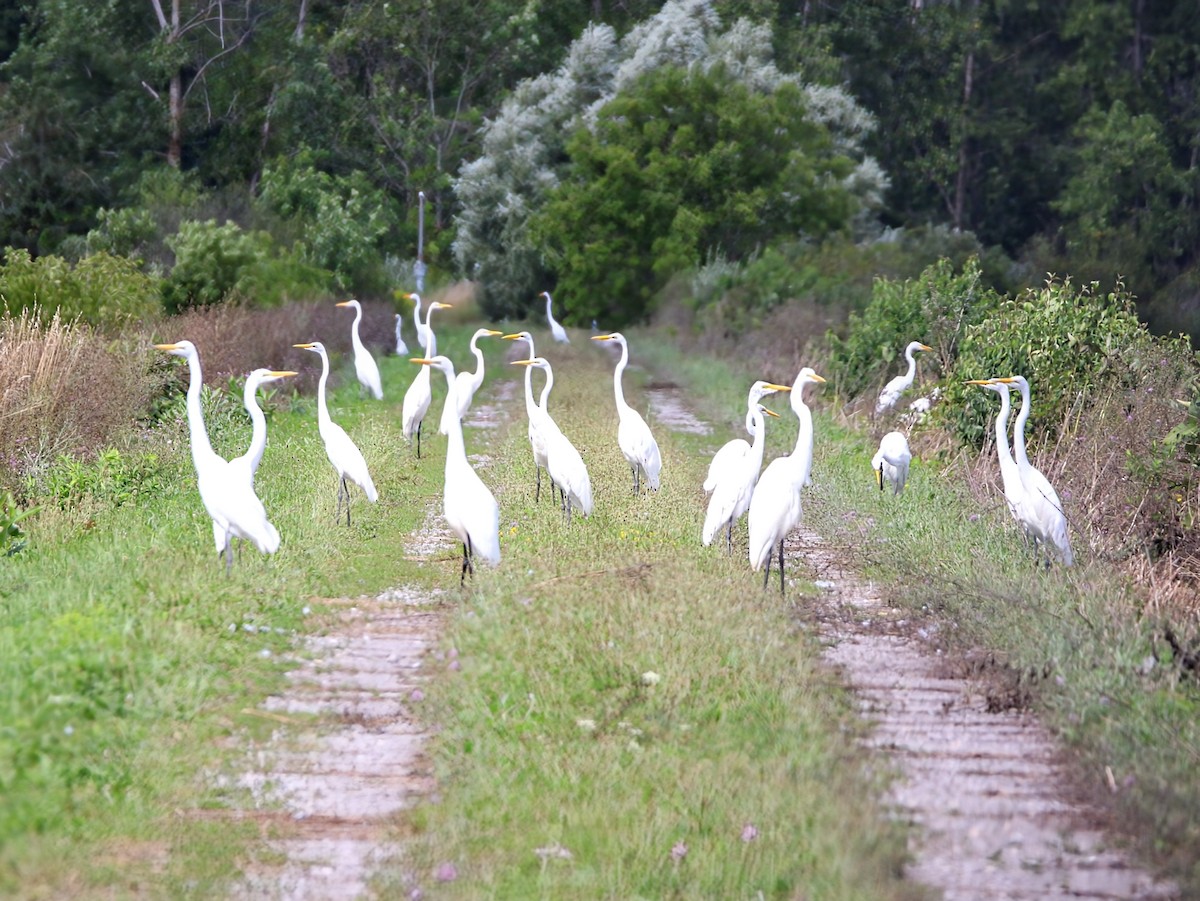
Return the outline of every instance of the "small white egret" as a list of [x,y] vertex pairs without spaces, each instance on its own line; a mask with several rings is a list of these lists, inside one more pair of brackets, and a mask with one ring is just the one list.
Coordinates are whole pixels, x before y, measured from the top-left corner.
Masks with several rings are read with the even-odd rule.
[[628,362],[628,343],[620,332],[611,334],[592,336],[592,341],[615,341],[621,348],[621,355],[614,371],[614,392],[619,419],[618,444],[632,470],[634,494],[641,494],[641,479],[644,474],[648,488],[657,491],[660,485],[660,475],[662,464],[660,450],[648,426],[640,414],[625,402],[622,385],[622,376]]
[[475,332],[470,341],[469,347],[476,360],[476,368],[474,372],[466,371],[458,372],[455,377],[456,410],[452,412],[448,405],[444,406],[439,425],[439,434],[447,435],[450,426],[448,421],[455,414],[461,422],[469,410],[475,394],[482,384],[485,372],[484,356],[477,343],[480,337],[500,336],[504,333],[493,329],[481,328]]
[[[737,458],[729,457],[724,461],[716,479],[706,512],[702,533],[703,546],[709,546],[714,536],[722,527],[726,528],[726,543],[727,553],[732,554],[732,528],[749,507],[760,473],[765,445],[765,434],[764,415],[779,417],[776,413],[755,402],[751,412],[753,441],[746,453]],[[772,391],[791,391],[787,387],[768,385]],[[769,383],[755,383],[765,385]]]
[[916,371],[916,361],[913,353],[919,351],[932,352],[932,348],[918,341],[913,341],[907,345],[904,355],[908,363],[907,371],[903,374],[895,377],[887,383],[879,396],[874,413],[878,415],[892,408],[898,401],[900,397],[913,383]]
[[906,485],[911,460],[911,452],[907,438],[902,432],[892,431],[883,436],[878,449],[871,462],[881,492],[885,480],[890,484],[894,495],[900,494]]
[[356,375],[360,385],[376,399],[382,399],[383,393],[380,374],[376,362],[361,340],[360,333],[360,324],[363,314],[362,307],[358,300],[353,299],[335,304],[339,307],[348,307],[356,311],[351,330],[351,335]]
[[322,362],[322,372],[318,384],[318,427],[328,458],[338,475],[338,497],[335,521],[339,521],[344,498],[348,527],[350,523],[350,492],[347,485],[348,479],[358,485],[364,492],[371,503],[375,502],[378,496],[362,453],[342,427],[332,421],[328,409],[326,398],[326,386],[329,373],[329,361],[327,351],[320,341],[292,345],[297,348],[306,349],[319,355]]
[[443,502],[444,515],[450,528],[463,544],[463,559],[460,585],[465,583],[466,573],[474,574],[474,559],[478,556],[491,565],[500,563],[499,531],[499,510],[495,498],[471,466],[466,455],[461,423],[456,414],[455,371],[450,359],[440,355],[432,358],[419,358],[411,361],[426,367],[435,367],[446,375],[448,390],[445,405],[450,410],[447,451],[445,460]]
[[[1029,383],[1022,375],[996,378],[989,380],[1003,384],[1015,384],[1022,395],[1022,405],[1014,425],[1013,447],[1015,460],[1035,527],[1034,549],[1036,562],[1039,556],[1038,540],[1052,546],[1065,567],[1073,565],[1073,555],[1068,532],[1068,523],[1058,494],[1044,474],[1030,463],[1027,455],[1025,437],[1025,426],[1030,414],[1031,400]],[[1045,558],[1046,566],[1050,565],[1050,555],[1047,551]]]
[[[402,405],[402,433],[406,442],[410,442],[415,434],[418,460],[420,457],[421,427],[432,400],[432,391],[430,373],[428,366],[422,366],[407,390]],[[422,345],[430,357],[436,355],[436,339],[430,325],[432,314],[436,309],[449,309],[451,305],[434,301],[430,303],[427,309],[423,332],[419,332],[419,337],[423,337]],[[420,302],[419,295],[406,293],[405,297],[414,299],[419,307]]]
[[413,320],[419,346],[424,350],[428,350],[428,337],[427,326],[421,321],[421,306],[422,300],[419,294],[414,292],[404,294],[403,297],[414,301],[413,316]]
[[583,459],[576,448],[564,434],[545,408],[547,399],[554,382],[553,371],[548,361],[541,356],[528,360],[514,361],[513,365],[528,366],[526,372],[533,368],[542,369],[546,376],[546,386],[543,390],[541,408],[535,408],[540,421],[539,430],[545,439],[546,457],[546,466],[553,482],[562,493],[562,503],[565,520],[570,521],[572,509],[579,509],[585,517],[591,516],[593,502],[590,478]]
[[[706,493],[712,492],[725,471],[730,468],[737,468],[738,464],[751,450],[751,444],[742,438],[734,438],[721,447],[712,458],[703,488]],[[779,386],[762,380],[754,382],[748,393],[745,420],[746,431],[754,439],[756,432],[754,413],[763,397],[776,392],[791,392],[791,387]]]
[[1008,425],[1011,409],[1010,388],[1008,384],[985,379],[968,381],[967,384],[976,385],[995,392],[1001,397],[1001,406],[994,424],[995,441],[1006,504],[1026,539],[1033,539],[1036,534],[1033,519],[1028,509],[1027,494],[1021,480],[1019,470],[1010,448],[1008,436]]
[[251,487],[228,462],[213,450],[205,426],[200,401],[203,380],[198,351],[192,342],[185,340],[173,343],[153,345],[158,349],[186,359],[189,367],[189,383],[186,404],[191,450],[201,500],[214,523],[214,538],[219,528],[221,539],[218,548],[225,556],[227,574],[231,569],[233,561],[232,538],[236,537],[251,541],[262,553],[273,553],[279,548],[280,538],[278,532],[268,520],[265,509]]
[[749,536],[748,557],[754,572],[765,566],[763,589],[768,585],[771,558],[778,547],[781,595],[785,592],[784,567],[784,540],[802,517],[801,491],[811,471],[814,433],[811,412],[802,398],[807,385],[826,382],[808,366],[798,373],[791,392],[791,405],[799,420],[799,428],[793,454],[774,459],[762,474],[753,495],[748,512]]
[[[528,422],[528,435],[535,464],[536,476],[535,502],[540,502],[541,469],[547,468],[547,446],[542,427],[542,413],[549,414],[546,405],[548,397],[549,382],[542,388],[540,405],[534,402],[532,383],[532,369],[526,367],[524,384],[525,390],[525,400]],[[532,335],[526,331],[502,336],[504,340],[525,341],[529,349],[528,363],[536,358]]]
[[552,299],[549,291],[544,291],[538,296],[546,299],[546,316],[553,338],[560,343],[570,343],[567,333],[561,324],[554,319],[552,312]]
[[403,314],[397,313],[395,316],[395,352],[397,356],[406,355],[410,352],[403,337],[402,328],[404,318]]

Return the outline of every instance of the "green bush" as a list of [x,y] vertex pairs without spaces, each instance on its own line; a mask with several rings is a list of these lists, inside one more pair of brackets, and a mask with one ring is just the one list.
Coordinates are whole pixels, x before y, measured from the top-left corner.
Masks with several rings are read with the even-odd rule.
[[1099,294],[1096,282],[1078,289],[1069,282],[1050,278],[1042,288],[1028,290],[1004,302],[966,329],[941,409],[944,420],[959,441],[980,447],[995,411],[991,396],[963,384],[964,380],[1022,374],[1032,386],[1032,417],[1047,434],[1055,435],[1067,416],[1099,388],[1123,389],[1140,378],[1139,372],[1155,364],[1158,352],[1137,317],[1133,298],[1119,282],[1109,294]]
[[43,317],[52,317],[56,309],[64,322],[79,318],[93,325],[119,325],[148,318],[159,311],[159,280],[142,272],[133,260],[100,252],[73,264],[59,256],[45,255],[33,260],[27,250],[8,248],[0,272],[0,299],[11,313],[37,309]]
[[984,284],[978,258],[970,257],[958,272],[950,260],[943,259],[925,269],[918,278],[901,281],[880,278],[875,282],[870,302],[861,313],[850,313],[845,338],[830,334],[831,353],[830,372],[840,391],[849,396],[856,396],[883,383],[884,376],[896,368],[896,362],[909,342],[916,340],[931,346],[944,367],[954,360],[969,326],[994,310],[1000,302],[999,294]]
[[178,233],[166,241],[177,256],[175,264],[163,285],[162,293],[164,306],[173,313],[192,307],[207,306],[221,303],[235,295],[249,295],[256,265],[269,256],[272,242],[268,234],[247,232],[231,221],[219,226],[214,219],[202,222],[183,222]]

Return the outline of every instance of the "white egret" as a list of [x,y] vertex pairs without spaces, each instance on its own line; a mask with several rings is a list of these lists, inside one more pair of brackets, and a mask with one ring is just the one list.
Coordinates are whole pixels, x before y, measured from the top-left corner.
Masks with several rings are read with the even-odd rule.
[[[432,400],[432,391],[429,367],[422,366],[406,391],[402,406],[402,433],[406,442],[410,442],[415,434],[417,445],[417,457],[420,458],[421,426]],[[422,345],[430,356],[436,355],[436,340],[430,325],[432,314],[436,309],[449,309],[451,305],[434,301],[429,304],[426,314],[426,321],[418,333],[419,337],[423,337]],[[414,299],[419,307],[420,302],[419,295],[406,293],[405,297]]]
[[360,324],[363,314],[362,308],[358,300],[353,299],[339,303],[335,306],[352,308],[356,313],[351,328],[351,335],[356,375],[360,385],[376,399],[382,399],[383,393],[380,375],[376,362],[361,340],[360,335]]
[[414,301],[413,317],[414,325],[419,346],[424,350],[428,350],[428,335],[427,326],[421,321],[421,306],[422,300],[419,294],[414,292],[403,294],[404,298]]
[[1033,524],[1032,519],[1027,511],[1026,494],[1015,459],[1010,448],[1008,436],[1008,426],[1011,409],[1010,388],[1008,384],[985,380],[971,380],[966,383],[994,391],[1000,396],[1001,402],[1000,409],[994,424],[995,440],[998,456],[1003,488],[1007,506],[1026,538],[1033,538]]
[[544,291],[538,296],[546,299],[546,317],[554,339],[561,343],[570,343],[567,333],[561,324],[554,319],[552,312],[552,299],[549,292]]
[[450,412],[444,481],[443,502],[444,515],[450,528],[463,543],[463,560],[460,584],[464,584],[467,572],[474,574],[474,560],[476,556],[493,565],[500,562],[498,505],[494,497],[467,460],[460,420],[456,414],[455,371],[450,359],[440,355],[432,358],[419,358],[412,361],[425,367],[435,367],[446,375],[448,390],[445,405]]
[[363,455],[342,427],[332,421],[328,410],[326,398],[326,386],[329,373],[329,361],[327,352],[323,344],[318,341],[293,345],[295,347],[308,350],[319,355],[322,362],[322,372],[318,385],[318,427],[327,455],[339,477],[337,510],[335,514],[335,521],[339,521],[343,500],[346,508],[348,527],[350,523],[350,492],[347,485],[347,479],[358,485],[364,492],[371,503],[375,502],[378,496]]
[[263,553],[273,553],[279,548],[280,538],[278,532],[268,520],[265,509],[251,487],[228,462],[213,450],[204,423],[200,400],[203,381],[199,354],[193,343],[185,340],[169,344],[155,344],[156,348],[187,359],[189,367],[189,384],[186,404],[191,450],[200,495],[206,510],[214,522],[214,538],[220,530],[219,552],[224,553],[227,573],[232,569],[233,555],[231,543],[233,537],[249,540]]
[[896,404],[900,397],[913,383],[916,371],[916,361],[914,357],[914,352],[921,351],[932,351],[932,348],[918,341],[912,341],[905,349],[904,356],[908,363],[907,371],[903,374],[895,377],[887,383],[879,396],[875,409],[875,415],[880,414],[890,409]]
[[[1034,540],[1035,562],[1039,557],[1038,541],[1052,545],[1065,566],[1073,565],[1073,555],[1068,532],[1068,523],[1058,494],[1046,477],[1030,463],[1027,455],[1025,439],[1025,427],[1030,413],[1031,403],[1030,388],[1026,379],[1020,376],[994,378],[988,381],[1009,385],[1016,385],[1022,396],[1022,404],[1014,426],[1013,451],[1021,481],[1025,490],[1029,513],[1034,523]],[[1046,553],[1046,566],[1050,566],[1050,554]]]
[[622,385],[622,376],[628,362],[628,346],[625,338],[621,333],[592,336],[592,341],[616,341],[621,348],[621,355],[614,371],[614,392],[619,419],[618,445],[631,467],[633,478],[633,490],[636,495],[641,493],[641,478],[644,473],[648,487],[656,491],[659,487],[662,462],[659,448],[649,428],[640,414],[625,402]]
[[[251,441],[247,452],[229,461],[229,466],[235,477],[241,479],[253,490],[253,479],[264,453],[267,440],[266,420],[257,402],[257,391],[260,386],[281,379],[297,375],[295,371],[278,371],[261,368],[253,371],[247,376],[243,393],[243,404],[252,421],[252,432]],[[224,533],[214,521],[214,542],[219,553],[224,549]]]
[[[722,527],[726,527],[727,553],[732,554],[732,528],[749,507],[760,473],[765,445],[765,435],[764,414],[774,417],[779,415],[756,402],[751,412],[753,441],[745,454],[737,458],[730,457],[722,463],[723,468],[718,474],[708,506],[702,532],[702,542],[705,547],[709,546],[714,536]],[[772,391],[791,391],[786,387],[769,385]],[[755,383],[765,385],[769,383]]]
[[403,314],[395,313],[395,352],[397,356],[409,354],[409,350],[402,333]]
[[[751,444],[742,438],[734,438],[721,447],[712,458],[703,488],[706,493],[712,493],[725,470],[738,467],[738,463],[751,451]],[[791,387],[775,385],[765,381],[756,381],[751,387],[748,394],[745,421],[746,432],[753,438],[757,435],[754,414],[762,397],[777,392],[791,392]]]
[[801,491],[811,471],[814,433],[811,413],[803,398],[804,389],[811,384],[822,383],[826,380],[806,366],[800,370],[792,387],[791,405],[799,420],[799,428],[793,454],[774,459],[762,474],[753,495],[748,512],[749,538],[748,556],[753,570],[757,571],[765,565],[764,590],[768,584],[771,558],[778,547],[781,594],[785,592],[784,571],[784,540],[802,517]]
[[469,410],[475,394],[483,382],[485,370],[484,356],[477,344],[479,338],[484,337],[499,336],[504,333],[493,329],[481,328],[475,332],[470,341],[470,349],[476,360],[476,368],[474,372],[464,371],[456,373],[455,383],[456,410],[452,411],[448,405],[443,407],[439,428],[439,434],[448,434],[450,417],[454,415],[461,421]]
[[542,405],[535,409],[540,420],[539,429],[545,441],[546,467],[553,482],[562,493],[562,504],[565,517],[569,522],[573,508],[579,509],[585,518],[591,515],[593,507],[592,489],[589,475],[583,460],[577,449],[564,434],[545,408],[547,399],[554,382],[553,371],[548,361],[541,356],[528,360],[514,361],[513,365],[526,366],[527,382],[531,368],[541,368],[546,374],[546,385],[542,393]]
[[894,495],[900,494],[905,486],[911,461],[911,452],[907,438],[902,432],[892,431],[883,436],[878,449],[872,460],[871,464],[882,492],[885,479],[891,485]]
[[[542,426],[542,413],[548,414],[547,404],[550,384],[548,380],[541,393],[539,405],[534,402],[532,383],[532,369],[526,367],[524,384],[525,390],[525,400],[528,422],[528,434],[536,471],[536,479],[535,502],[540,502],[541,469],[547,468],[547,445]],[[527,331],[502,336],[504,340],[525,341],[529,348],[528,363],[536,358],[532,335]]]

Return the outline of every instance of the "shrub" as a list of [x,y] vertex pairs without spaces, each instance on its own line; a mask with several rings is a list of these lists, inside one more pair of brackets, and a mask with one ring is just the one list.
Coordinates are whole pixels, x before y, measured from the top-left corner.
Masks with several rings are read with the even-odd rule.
[[231,221],[219,226],[214,219],[202,222],[189,221],[181,224],[179,232],[167,241],[176,256],[175,264],[163,285],[162,293],[164,306],[173,313],[192,307],[218,304],[236,295],[249,295],[253,281],[254,269],[271,251],[271,238],[264,233],[247,233]]
[[89,324],[101,326],[120,326],[152,317],[159,312],[160,281],[143,273],[135,262],[123,257],[100,252],[73,264],[59,256],[45,255],[33,260],[27,250],[7,248],[4,265],[0,269],[0,298],[11,314],[34,309],[44,315],[58,315],[65,320],[80,318]]

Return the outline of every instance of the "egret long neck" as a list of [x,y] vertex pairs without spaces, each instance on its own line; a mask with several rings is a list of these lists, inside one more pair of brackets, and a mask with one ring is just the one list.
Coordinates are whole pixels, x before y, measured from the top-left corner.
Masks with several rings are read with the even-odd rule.
[[477,344],[478,337],[473,337],[470,343],[470,349],[476,359],[477,363],[472,379],[475,391],[480,388],[485,374],[485,367],[484,354]]
[[198,354],[192,353],[187,357],[189,368],[189,385],[187,393],[186,405],[189,427],[191,449],[194,463],[198,469],[210,458],[215,456],[205,426],[201,405],[202,373]]
[[1011,408],[1010,393],[1006,386],[1004,391],[1000,392],[1001,400],[1001,407],[995,421],[996,445],[1002,464],[1005,459],[1012,460],[1012,454],[1009,444],[1007,432]]
[[910,382],[915,378],[916,362],[912,348],[906,348],[905,356],[908,363],[908,367],[904,378]]
[[432,313],[435,307],[431,304],[427,310],[424,327],[426,339],[426,343],[425,348],[427,357],[432,357],[437,355],[436,346],[436,340],[430,325]]
[[807,480],[811,471],[814,431],[811,411],[801,398],[799,403],[792,405],[799,420],[799,428],[792,458],[796,460],[797,472],[796,488],[803,485]]
[[526,365],[525,368],[524,386],[525,390],[525,402],[528,417],[532,422],[540,410],[534,401],[532,383],[532,371],[534,367]]
[[614,392],[616,404],[619,409],[630,409],[624,397],[622,382],[623,374],[628,362],[628,348],[626,342],[621,342],[621,346],[622,350],[620,359],[614,371]]
[[244,390],[244,406],[252,421],[252,436],[249,448],[247,452],[252,472],[256,471],[264,453],[267,435],[265,417],[257,403],[256,393],[258,385],[256,381],[248,378]]
[[554,376],[551,368],[548,365],[544,370],[546,378],[539,400],[539,407],[543,412],[547,411],[548,398],[554,383]]
[[1022,397],[1022,404],[1014,426],[1014,435],[1013,448],[1016,461],[1019,466],[1023,468],[1030,466],[1026,451],[1025,436],[1025,428],[1030,412],[1031,402],[1029,390],[1026,386],[1018,384]]
[[447,394],[445,401],[447,445],[445,468],[448,485],[453,466],[469,466],[466,456],[464,439],[460,419],[457,412],[457,402],[454,372],[446,372]]
[[329,373],[329,361],[326,353],[322,352],[320,355],[322,362],[322,372],[318,384],[318,415],[319,427],[323,428],[332,422],[327,406],[326,391],[326,386]]
[[356,352],[365,349],[360,337],[360,322],[362,318],[362,308],[360,306],[356,308],[355,317],[352,324],[352,346]]
[[756,406],[748,414],[750,421],[747,426],[752,428],[753,439],[751,447],[751,457],[756,471],[761,468],[762,461],[765,449],[765,416]]
[[427,341],[424,337],[425,333],[420,314],[421,310],[420,300],[415,298],[414,299],[413,320],[416,333],[418,337],[418,342],[422,347],[426,346]]

